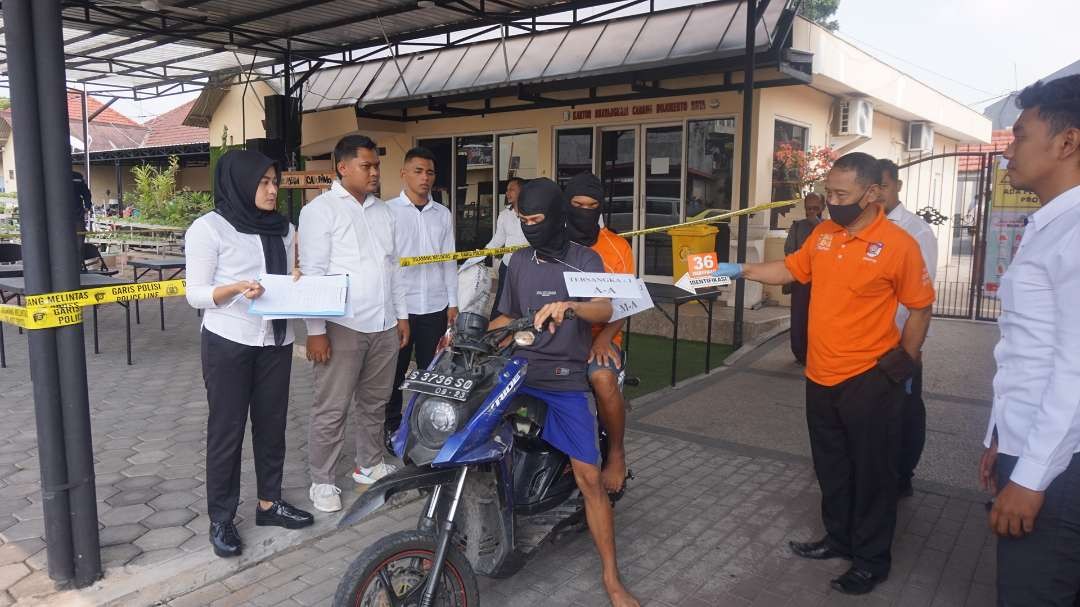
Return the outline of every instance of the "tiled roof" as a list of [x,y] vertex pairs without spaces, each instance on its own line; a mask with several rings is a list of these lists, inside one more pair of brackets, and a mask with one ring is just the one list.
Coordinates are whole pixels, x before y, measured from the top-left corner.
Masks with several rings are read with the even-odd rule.
[[[962,145],[957,147],[957,152],[977,152],[981,153],[994,152],[1004,152],[1008,146],[1013,140],[1013,135],[1011,129],[994,130],[992,134],[992,139],[990,144],[969,145]],[[962,172],[965,171],[976,171],[981,169],[982,165],[982,158],[975,156],[960,156],[958,159],[958,170]]]
[[[92,122],[122,125],[127,126],[140,126],[136,122],[109,107],[96,116]],[[67,108],[69,121],[82,122],[82,104],[81,93],[68,91],[67,100]],[[88,112],[92,117],[96,111],[101,108],[104,104],[93,96],[89,96],[87,100]]]
[[209,129],[184,125],[183,123],[195,103],[195,99],[143,124],[150,130],[140,147],[160,147],[209,142]]

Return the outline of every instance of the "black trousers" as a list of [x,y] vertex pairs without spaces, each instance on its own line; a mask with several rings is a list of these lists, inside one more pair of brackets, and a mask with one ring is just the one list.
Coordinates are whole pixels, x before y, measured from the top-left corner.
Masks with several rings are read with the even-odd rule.
[[807,353],[808,320],[811,285],[794,282],[791,285],[791,319],[790,334],[791,350],[796,360],[805,365]]
[[904,387],[893,383],[878,369],[874,368],[834,386],[823,386],[808,380],[806,390],[807,405],[806,412],[814,467],[822,493],[822,516],[827,535],[826,540],[833,549],[852,555],[854,565],[880,575],[888,574],[891,563],[891,549],[897,514],[897,475]]
[[918,365],[912,380],[911,394],[905,394],[905,401],[903,407],[903,415],[899,478],[901,483],[910,483],[921,457],[925,445],[926,435],[926,409],[922,394],[922,366]]
[[[1080,604],[1080,454],[1074,454],[1067,469],[1052,481],[1044,495],[1044,503],[1036,519],[1032,533],[1020,538],[998,538],[997,553],[997,578],[998,606],[1003,607],[1070,607]],[[1006,486],[1017,461],[1017,457],[1001,454],[997,461],[998,488]]]
[[418,368],[425,369],[432,361],[439,341],[446,331],[448,322],[447,308],[437,312],[420,315],[409,314],[410,339],[407,345],[399,351],[394,386],[390,401],[386,409],[386,428],[396,429],[401,423],[403,396],[399,389],[414,353]]
[[285,451],[285,436],[293,345],[256,347],[243,345],[202,330],[201,357],[209,407],[207,428],[206,481],[208,513],[212,522],[230,522],[235,515],[239,503],[242,448],[247,419],[250,414],[252,430],[252,444],[259,500],[274,501],[280,499]]

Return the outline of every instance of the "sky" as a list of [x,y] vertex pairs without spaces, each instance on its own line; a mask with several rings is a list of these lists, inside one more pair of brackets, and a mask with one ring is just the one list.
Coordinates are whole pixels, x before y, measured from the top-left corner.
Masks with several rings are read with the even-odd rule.
[[[1080,46],[1077,42],[1076,26],[1080,21],[1080,0],[841,0],[837,18],[842,36],[884,61],[967,105],[980,110],[1002,96],[1080,59]],[[142,101],[118,100],[112,107],[140,123],[197,97],[197,92]],[[692,0],[656,0],[657,8],[664,8],[696,3]],[[639,12],[633,8],[625,13]]]

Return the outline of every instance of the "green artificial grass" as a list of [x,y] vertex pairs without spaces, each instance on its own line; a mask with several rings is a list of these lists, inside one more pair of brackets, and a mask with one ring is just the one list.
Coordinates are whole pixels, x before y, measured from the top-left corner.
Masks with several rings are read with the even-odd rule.
[[[627,386],[624,390],[625,397],[629,400],[658,390],[670,385],[671,369],[672,342],[670,338],[636,333],[631,333],[629,343],[629,356],[628,375],[640,379],[639,386]],[[706,350],[706,343],[679,339],[676,380],[681,381],[704,373],[704,365]],[[713,343],[711,352],[710,367],[715,370],[734,349],[729,345]]]

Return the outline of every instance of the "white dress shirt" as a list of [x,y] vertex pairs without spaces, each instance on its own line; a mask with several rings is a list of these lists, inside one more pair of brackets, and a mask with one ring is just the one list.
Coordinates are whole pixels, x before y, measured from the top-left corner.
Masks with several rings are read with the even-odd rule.
[[[429,197],[428,202],[422,209],[413,204],[404,191],[399,196],[387,202],[395,217],[397,257],[408,257],[455,252],[455,242],[451,212],[441,204]],[[453,261],[400,268],[400,273],[406,292],[407,313],[417,315],[438,312],[448,307],[457,307],[457,264]]]
[[368,195],[362,204],[338,182],[334,181],[331,189],[306,204],[301,212],[299,225],[300,263],[302,274],[310,276],[345,274],[350,277],[346,316],[327,319],[306,319],[308,335],[325,335],[325,322],[329,321],[362,333],[377,333],[395,327],[398,319],[408,319],[403,283],[400,278],[395,248],[396,231],[394,218],[388,206],[373,195]]
[[1067,467],[1074,453],[1080,452],[1080,185],[1056,197],[1029,217],[1016,255],[1001,281],[1002,313],[998,321],[1002,337],[993,351],[998,368],[993,381],[994,399],[986,441],[988,447],[996,427],[999,452],[1019,457],[1018,462],[1010,477],[1012,481],[1031,490],[1042,491]]
[[[901,202],[886,217],[914,238],[918,244],[929,276],[931,286],[935,286],[938,252],[938,243],[932,229],[922,218],[910,211]],[[902,305],[898,305],[895,321],[901,333],[910,314],[907,308]]]
[[[496,248],[510,246],[529,245],[521,229],[521,222],[513,208],[505,208],[500,213],[497,219],[496,230],[491,240],[483,248]],[[508,266],[512,252],[502,255],[502,263]]]
[[[222,216],[215,212],[210,212],[195,220],[185,233],[186,283],[186,299],[191,306],[204,310],[202,328],[228,340],[248,346],[274,345],[274,334],[271,321],[249,313],[250,300],[242,299],[232,302],[232,298],[217,305],[213,298],[214,288],[242,281],[254,280],[266,271],[262,242],[260,235],[240,233]],[[287,256],[287,268],[291,269],[295,263],[294,230],[290,223],[288,235],[283,238]],[[288,325],[284,344],[291,344],[294,339],[292,328]]]

